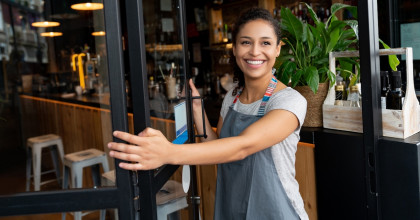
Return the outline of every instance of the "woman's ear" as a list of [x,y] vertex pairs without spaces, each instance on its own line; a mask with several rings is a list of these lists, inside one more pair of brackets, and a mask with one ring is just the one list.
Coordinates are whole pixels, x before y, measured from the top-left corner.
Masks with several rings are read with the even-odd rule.
[[277,46],[276,50],[277,56],[275,57],[278,57],[280,55],[282,43],[280,42]]

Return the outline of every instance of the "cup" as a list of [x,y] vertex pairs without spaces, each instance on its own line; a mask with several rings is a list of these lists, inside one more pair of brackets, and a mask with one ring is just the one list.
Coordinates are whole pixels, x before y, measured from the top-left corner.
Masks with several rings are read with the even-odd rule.
[[76,86],[75,89],[75,91],[78,96],[82,95],[82,93],[83,91],[81,86]]
[[176,79],[175,77],[171,77],[167,76],[166,78],[165,76],[166,90],[167,98],[170,99],[175,99],[177,97],[176,84]]

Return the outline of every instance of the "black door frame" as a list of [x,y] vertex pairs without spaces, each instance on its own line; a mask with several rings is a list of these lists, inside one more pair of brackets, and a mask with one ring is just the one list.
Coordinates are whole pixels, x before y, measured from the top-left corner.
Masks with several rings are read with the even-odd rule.
[[[143,0],[125,0],[126,7],[128,43],[129,51],[130,75],[133,111],[134,133],[137,134],[146,128],[151,126],[150,119],[148,84],[146,64],[146,52],[144,34]],[[138,191],[140,196],[139,207],[139,211],[140,219],[157,220],[156,194],[179,167],[174,165],[166,165],[155,174],[155,170],[141,171],[138,172]],[[184,73],[185,90],[190,91],[187,79],[189,78],[188,50],[187,46],[185,0],[178,0],[179,4],[178,18],[180,23],[180,30],[183,52],[184,50],[184,57],[181,68]],[[193,142],[193,124],[191,110],[191,94],[186,92],[187,123],[189,135],[189,142]],[[194,173],[196,169],[192,169],[193,181],[195,177]],[[194,211],[196,208],[195,204],[193,204]],[[192,183],[192,188],[195,186]]]
[[[116,174],[116,187],[108,187],[92,189],[77,189],[37,192],[30,192],[20,193],[9,196],[0,196],[0,216],[25,215],[46,213],[67,212],[118,208],[120,219],[134,219],[135,213],[133,198],[133,187],[131,175],[128,171],[120,169],[118,166],[119,160],[115,160]],[[124,75],[124,67],[121,37],[120,6],[119,1],[111,0],[104,0],[104,14],[106,33],[106,39],[108,62],[108,68],[110,87],[110,104],[113,130],[128,131],[127,108],[120,106],[127,106]],[[114,137],[114,141],[118,141]]]
[[362,83],[361,87],[362,93],[362,98],[363,138],[363,142],[365,173],[366,199],[366,213],[367,219],[381,219],[380,202],[380,187],[378,179],[379,167],[378,162],[378,142],[382,135],[382,113],[380,105],[380,72],[379,49],[378,13],[377,4],[377,0],[358,0],[358,7],[359,41],[361,79]]

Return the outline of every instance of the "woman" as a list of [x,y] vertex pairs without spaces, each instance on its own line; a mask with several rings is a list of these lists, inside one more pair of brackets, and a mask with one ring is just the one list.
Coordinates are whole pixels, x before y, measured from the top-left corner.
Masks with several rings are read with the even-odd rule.
[[[137,136],[121,132],[113,132],[116,137],[133,144],[109,143],[110,156],[123,160],[137,163],[120,163],[121,168],[131,170],[147,170],[156,168],[164,164],[218,164],[218,171],[215,210],[215,219],[308,219],[295,177],[295,157],[300,129],[306,113],[306,100],[298,93],[280,82],[273,76],[272,71],[276,58],[280,53],[280,33],[278,24],[266,9],[252,8],[241,15],[234,26],[233,35],[233,52],[237,67],[238,86],[227,93],[224,99],[216,132],[212,130],[206,116],[208,137],[200,143],[177,145],[171,143],[158,131],[150,128],[146,129]],[[197,99],[193,104],[193,114],[198,132],[202,134],[201,104]],[[190,80],[191,88],[194,96],[200,95]]]

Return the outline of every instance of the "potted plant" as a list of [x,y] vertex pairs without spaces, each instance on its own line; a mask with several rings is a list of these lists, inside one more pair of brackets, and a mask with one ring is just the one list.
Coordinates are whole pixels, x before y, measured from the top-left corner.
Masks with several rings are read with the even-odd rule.
[[[306,6],[314,24],[307,24],[298,19],[288,8],[281,8],[281,20],[280,24],[282,32],[282,41],[285,44],[282,49],[282,54],[277,58],[275,66],[278,79],[282,82],[289,85],[299,91],[308,101],[308,110],[304,126],[313,127],[322,127],[322,104],[328,92],[328,85],[335,85],[335,76],[329,69],[329,53],[332,51],[340,51],[357,50],[358,34],[358,23],[356,19],[340,21],[335,14],[338,10],[347,9],[352,13],[354,17],[357,17],[357,8],[353,6],[338,3],[331,5],[331,14],[325,23],[319,19],[314,11],[308,4],[304,3]],[[359,68],[358,61],[354,58],[339,59],[340,66],[354,82],[358,80],[358,71],[353,70]]]

